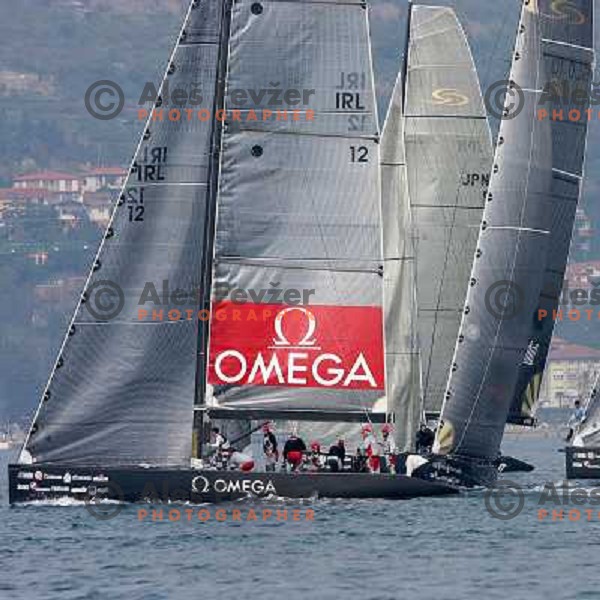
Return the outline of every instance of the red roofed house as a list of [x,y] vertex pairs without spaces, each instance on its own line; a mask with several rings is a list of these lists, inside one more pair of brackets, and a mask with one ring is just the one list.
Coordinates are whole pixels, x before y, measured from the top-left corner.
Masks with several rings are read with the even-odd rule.
[[17,189],[41,189],[53,192],[67,192],[76,193],[81,191],[81,182],[79,176],[67,173],[55,171],[40,171],[19,176],[14,179],[13,187]]

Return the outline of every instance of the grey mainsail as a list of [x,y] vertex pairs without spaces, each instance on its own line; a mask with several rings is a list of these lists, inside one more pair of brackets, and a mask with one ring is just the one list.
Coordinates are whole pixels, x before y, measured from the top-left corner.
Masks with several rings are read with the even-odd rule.
[[566,6],[544,0],[540,4],[543,61],[548,77],[544,95],[539,106],[539,117],[550,121],[552,130],[553,164],[550,240],[549,252],[539,304],[539,312],[534,315],[530,326],[531,336],[529,344],[530,354],[520,367],[519,380],[507,422],[528,425],[534,422],[534,406],[539,396],[543,374],[551,341],[564,278],[577,206],[581,191],[588,124],[587,110],[589,106],[594,60],[593,0],[578,0]]
[[[164,117],[149,119],[121,196],[114,212],[68,333],[63,343],[21,457],[21,461],[74,464],[115,465],[137,464],[188,465],[191,453],[193,409],[197,371],[204,372],[203,352],[198,353],[198,297],[193,291],[203,284],[203,261],[206,257],[210,214],[211,179],[214,168],[215,120],[173,121],[165,115],[170,108],[162,105],[162,97],[157,100],[157,110],[164,109]],[[191,81],[201,84],[205,107],[213,111],[226,4],[220,0],[192,2],[165,77],[171,88],[188,89]],[[152,302],[141,306],[139,302],[148,282],[161,294],[164,280],[172,291],[178,289],[188,292],[188,298],[176,305],[179,312],[192,311],[193,317],[170,320],[167,314],[170,307]],[[157,310],[156,319],[140,319],[140,309]]]
[[420,420],[421,404],[420,366],[418,345],[415,276],[414,241],[406,176],[406,163],[404,147],[404,123],[403,110],[404,78],[401,72],[396,82],[383,129],[381,155],[382,198],[384,256],[385,263],[384,290],[386,361],[386,393],[389,409],[396,416],[395,441],[400,451],[409,452],[414,449],[417,428]]
[[551,132],[548,122],[537,120],[538,103],[546,82],[537,3],[526,0],[523,7],[510,79],[524,91],[521,113],[510,115],[511,99],[506,103],[507,119],[502,121],[486,205],[468,293],[434,448],[434,454],[465,456],[492,462],[497,458],[518,375],[518,368],[528,348],[531,319],[539,300],[547,254],[550,224],[548,217],[551,207],[552,155]]
[[440,411],[459,326],[480,226],[493,156],[491,136],[476,70],[466,36],[453,10],[446,7],[415,6],[412,11],[408,60],[405,117],[406,160],[408,165],[408,190],[415,233],[416,274],[419,347],[421,354],[424,411]]
[[[231,409],[370,411],[383,394],[384,380],[382,297],[383,293],[378,131],[366,9],[360,1],[241,2],[233,6],[227,87],[231,90],[278,88],[284,98],[293,90],[294,105],[277,107],[298,110],[298,119],[277,119],[257,94],[228,95],[229,108],[235,100],[241,119],[228,122],[223,139],[214,268],[213,318],[211,322],[207,406]],[[246,289],[247,297],[242,304],[219,290]],[[297,291],[295,306],[287,305],[283,299],[289,291]]]

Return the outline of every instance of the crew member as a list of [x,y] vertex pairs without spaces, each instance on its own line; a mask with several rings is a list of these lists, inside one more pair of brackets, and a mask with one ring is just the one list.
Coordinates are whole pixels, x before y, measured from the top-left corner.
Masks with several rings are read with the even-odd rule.
[[266,472],[275,471],[276,464],[279,458],[278,446],[276,437],[272,431],[269,423],[265,423],[262,428],[263,434],[263,451],[265,458]]
[[297,436],[296,432],[293,432],[284,445],[283,454],[284,461],[291,467],[292,471],[296,471],[302,463],[303,459],[303,454],[306,450],[306,446],[303,440]]
[[565,441],[569,442],[572,438],[575,430],[586,418],[585,411],[581,404],[579,400],[574,401],[574,409],[571,415],[567,424],[569,431]]
[[211,430],[211,441],[208,445],[212,449],[212,453],[210,457],[210,462],[214,467],[226,469],[227,467],[228,454],[230,449],[230,444],[226,437],[220,433],[220,429],[214,426]]
[[395,473],[395,463],[397,452],[397,447],[393,438],[391,435],[392,429],[392,424],[386,423],[381,427],[382,439],[380,443],[381,453],[381,471]]
[[424,423],[422,423],[418,432],[416,436],[416,447],[417,453],[422,454],[426,454],[430,453],[435,439],[435,435],[433,431]]
[[308,470],[313,471],[317,471],[321,470],[321,450],[320,443],[316,441],[312,441],[310,447],[311,453],[309,459]]
[[337,472],[343,470],[346,453],[345,444],[344,440],[340,438],[335,445],[332,445],[329,449],[327,462],[329,469],[333,472]]
[[368,460],[368,468],[371,473],[380,473],[380,463],[379,446],[373,434],[373,427],[369,424],[364,424],[361,430],[362,444],[362,449]]
[[213,427],[211,430],[211,443],[209,443],[209,446],[215,449],[220,451],[227,450],[231,447],[227,439],[224,435],[220,433],[220,429],[217,427]]

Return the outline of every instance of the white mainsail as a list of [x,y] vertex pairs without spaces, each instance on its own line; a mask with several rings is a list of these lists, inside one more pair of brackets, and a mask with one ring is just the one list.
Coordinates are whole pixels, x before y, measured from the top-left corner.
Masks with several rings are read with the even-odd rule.
[[[362,1],[326,1],[262,2],[260,12],[251,1],[242,0],[233,5],[227,84],[229,90],[279,87],[283,97],[291,91],[306,101],[294,104],[299,119],[268,117],[269,106],[249,93],[237,105],[242,118],[229,123],[223,138],[214,263],[213,310],[226,316],[211,321],[208,381],[214,387],[213,404],[229,409],[370,411],[384,391],[382,300],[383,296],[379,158],[379,140],[367,16]],[[312,289],[308,305],[286,306],[270,290],[295,290],[301,296]],[[229,287],[248,290],[249,300],[242,305],[218,297],[218,290]]]
[[440,410],[458,331],[485,202],[493,156],[491,137],[477,73],[466,35],[453,10],[447,7],[415,6],[412,11],[409,43],[405,111],[405,141],[408,170],[408,189],[415,239],[418,338],[421,357],[424,410],[436,412]]
[[[457,336],[470,272],[470,264],[476,245],[492,159],[491,138],[476,71],[465,34],[452,9],[444,7],[413,6],[409,13],[406,74],[401,72],[396,83],[384,127],[382,149],[382,191],[384,222],[387,395],[397,422],[398,446],[407,452],[413,449],[421,411],[439,411],[445,383]],[[406,115],[402,111],[406,97]]]

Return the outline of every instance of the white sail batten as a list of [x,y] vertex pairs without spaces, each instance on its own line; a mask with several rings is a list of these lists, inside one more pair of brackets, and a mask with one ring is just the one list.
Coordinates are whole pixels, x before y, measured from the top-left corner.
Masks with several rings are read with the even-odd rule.
[[[384,376],[382,298],[383,294],[378,129],[369,41],[367,12],[361,2],[289,2],[240,0],[233,5],[227,81],[227,123],[223,138],[214,263],[212,320],[210,330],[210,355],[207,373],[210,390],[209,404],[223,408],[252,408],[369,411],[383,394]],[[292,104],[271,107],[259,90],[275,89]],[[219,291],[234,288],[247,290],[243,303]],[[286,293],[294,292],[296,303],[286,303]],[[276,110],[287,110],[288,118],[276,116]],[[235,97],[232,90],[248,90]]]

